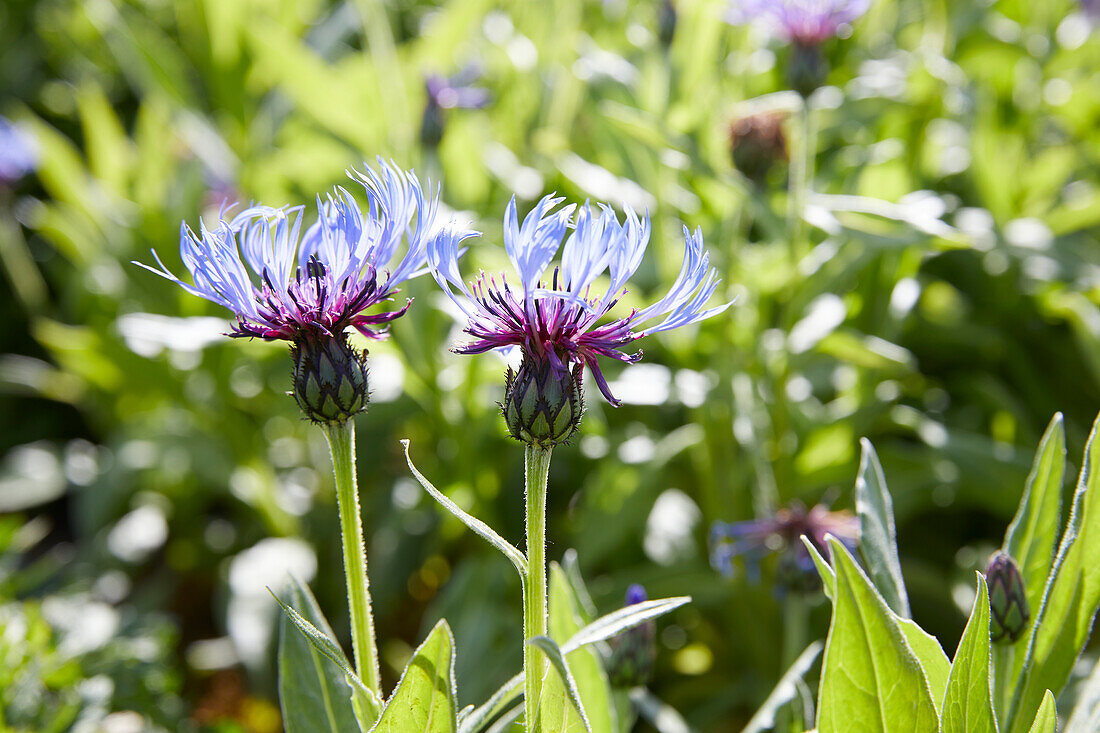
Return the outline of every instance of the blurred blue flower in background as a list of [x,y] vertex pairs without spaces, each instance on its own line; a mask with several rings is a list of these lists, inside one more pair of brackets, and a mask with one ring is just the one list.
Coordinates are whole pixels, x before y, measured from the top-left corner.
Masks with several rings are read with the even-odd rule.
[[[514,197],[506,210],[504,222],[504,246],[519,277],[519,289],[512,289],[505,275],[481,274],[467,287],[456,266],[465,232],[452,232],[433,239],[428,248],[428,265],[440,285],[469,318],[465,331],[476,340],[455,350],[468,355],[515,346],[522,347],[525,363],[548,364],[557,375],[566,375],[571,365],[590,368],[604,397],[613,405],[619,406],[598,366],[597,357],[604,356],[631,363],[641,359],[641,351],[630,355],[620,349],[646,335],[694,323],[723,312],[731,303],[704,308],[720,281],[703,246],[701,231],[684,228],[685,250],[681,271],[667,295],[654,304],[597,327],[597,322],[610,312],[626,292],[625,285],[640,265],[650,238],[650,222],[627,206],[623,223],[608,205],[578,207],[575,222],[573,205],[555,210],[564,199],[549,194],[519,223]],[[594,282],[606,272],[611,284],[602,295],[591,292]],[[542,277],[560,248],[561,260],[547,283]],[[664,316],[662,322],[636,331],[645,322]]]
[[733,0],[726,17],[727,21],[736,25],[759,23],[784,40],[803,46],[814,46],[836,35],[844,27],[849,25],[864,14],[870,6],[870,0]]
[[420,138],[422,143],[430,147],[435,147],[440,143],[445,127],[444,111],[451,109],[481,109],[488,105],[491,98],[487,89],[473,85],[481,76],[481,71],[476,65],[470,64],[455,75],[448,77],[437,74],[430,74],[425,77],[425,85],[427,98],[421,124]]
[[28,132],[4,117],[0,115],[0,183],[13,183],[35,169],[38,161],[38,153],[34,138]]
[[[608,640],[611,651],[607,667],[612,685],[618,688],[629,688],[646,684],[651,680],[656,654],[656,624],[652,619],[624,631]],[[636,582],[628,587],[625,599],[625,607],[645,602],[648,598],[645,588]]]
[[718,521],[712,525],[710,534],[712,567],[728,576],[733,576],[735,559],[741,557],[747,574],[754,581],[759,580],[761,559],[774,553],[780,556],[781,582],[792,585],[796,575],[814,577],[814,562],[799,537],[806,536],[821,553],[826,553],[825,535],[833,535],[853,552],[859,540],[859,520],[848,511],[832,511],[824,504],[817,504],[808,510],[798,501],[780,509],[772,516],[751,520],[729,523]]
[[[419,273],[425,262],[426,242],[434,227],[438,194],[426,196],[414,174],[380,160],[380,170],[351,175],[365,187],[370,208],[364,213],[350,193],[338,187],[333,195],[317,200],[318,220],[300,236],[303,207],[250,206],[210,231],[201,222],[198,236],[185,223],[181,225],[181,259],[195,281],[193,285],[180,280],[168,270],[154,250],[153,255],[160,269],[135,263],[181,286],[188,292],[224,306],[235,313],[238,320],[230,336],[293,340],[339,336],[350,326],[368,338],[383,338],[385,331],[375,328],[404,314],[411,300],[398,310],[367,315],[365,309],[393,299],[401,282]],[[391,271],[381,270],[395,257],[404,239],[407,251]]]

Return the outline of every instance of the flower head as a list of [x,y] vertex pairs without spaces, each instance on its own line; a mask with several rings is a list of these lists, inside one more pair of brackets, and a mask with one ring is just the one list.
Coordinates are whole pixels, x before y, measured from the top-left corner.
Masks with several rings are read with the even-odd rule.
[[[601,323],[626,292],[626,282],[639,267],[650,237],[650,221],[626,207],[624,222],[606,204],[594,209],[587,204],[574,210],[573,206],[558,208],[563,199],[552,195],[544,197],[520,223],[513,198],[504,217],[504,245],[519,279],[510,283],[506,275],[481,273],[467,286],[456,265],[465,231],[444,232],[428,245],[428,264],[436,280],[468,318],[465,330],[474,340],[456,349],[457,353],[476,354],[496,349],[521,348],[526,365],[548,365],[561,380],[573,378],[571,366],[590,369],[602,394],[613,405],[618,406],[599,367],[598,356],[636,363],[642,352],[628,353],[622,349],[641,337],[706,319],[725,310],[730,303],[704,308],[719,283],[702,243],[701,231],[690,232],[685,228],[685,254],[680,272],[670,291],[654,304]],[[597,279],[606,274],[610,286],[602,293],[595,290]],[[560,264],[548,273],[549,265],[560,249]]]
[[473,85],[480,76],[480,72],[476,66],[469,65],[457,74],[450,77],[434,74],[427,75],[425,79],[427,98],[422,118],[420,136],[422,143],[430,147],[436,146],[441,142],[445,125],[444,111],[450,109],[481,109],[489,103],[489,94],[487,89]]
[[33,170],[37,166],[38,156],[37,151],[33,137],[27,132],[0,115],[0,184],[14,182]]
[[1019,640],[1028,626],[1030,611],[1023,579],[1018,566],[1012,557],[1005,552],[997,551],[992,556],[985,571],[987,581],[990,606],[990,619],[991,639],[994,643],[1011,644]]
[[765,25],[774,33],[785,40],[803,46],[815,46],[836,35],[842,27],[849,25],[864,14],[870,6],[870,0],[733,0],[726,17],[728,22],[738,25],[760,22]]
[[[647,684],[651,678],[656,654],[656,624],[652,619],[629,628],[608,640],[611,651],[607,666],[611,683],[615,688],[628,688]],[[648,598],[644,587],[636,583],[629,586],[626,593],[625,605],[629,606],[645,602]]]
[[[193,285],[174,276],[153,251],[159,269],[135,263],[181,286],[188,292],[224,306],[234,313],[237,321],[230,336],[293,341],[340,336],[351,326],[368,338],[383,338],[385,332],[378,327],[402,315],[411,301],[395,311],[367,314],[367,308],[394,299],[399,284],[418,273],[424,265],[427,240],[434,224],[438,196],[425,196],[415,175],[380,160],[380,170],[353,174],[366,190],[370,208],[363,212],[350,193],[341,188],[317,203],[318,219],[302,233],[302,207],[249,206],[227,221],[223,216],[212,231],[201,224],[198,235],[185,224],[181,224],[181,259],[192,276]],[[398,252],[404,239],[407,249],[391,270],[383,270]]]
[[786,581],[795,581],[795,574],[813,578],[814,562],[800,539],[804,534],[821,553],[826,551],[825,535],[832,535],[853,551],[859,539],[859,520],[848,511],[831,511],[825,504],[818,504],[807,510],[801,503],[795,502],[788,507],[779,509],[774,516],[732,523],[716,522],[711,527],[712,566],[724,574],[732,576],[734,558],[742,557],[748,574],[754,579],[759,577],[759,563],[766,556],[778,552]]

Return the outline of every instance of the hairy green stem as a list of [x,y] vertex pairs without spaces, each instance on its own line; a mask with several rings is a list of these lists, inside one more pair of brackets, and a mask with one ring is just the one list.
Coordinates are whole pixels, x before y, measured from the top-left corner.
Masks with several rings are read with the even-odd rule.
[[526,527],[528,572],[524,588],[524,656],[526,731],[534,731],[545,662],[540,651],[529,643],[532,638],[547,634],[547,583],[545,553],[545,525],[547,480],[552,449],[528,445],[525,454]]
[[341,532],[350,616],[355,667],[357,673],[365,685],[383,699],[381,687],[362,526],[356,479],[354,425],[350,420],[342,424],[325,426],[324,430],[332,456],[341,526]]

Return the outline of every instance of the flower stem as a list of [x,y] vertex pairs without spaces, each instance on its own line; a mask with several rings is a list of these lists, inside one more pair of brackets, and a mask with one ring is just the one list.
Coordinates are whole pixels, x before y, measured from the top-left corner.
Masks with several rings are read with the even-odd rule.
[[365,685],[383,699],[381,687],[362,526],[355,471],[355,440],[353,423],[348,421],[341,424],[324,426],[324,432],[329,444],[333,464],[341,526],[341,532],[351,625],[353,649],[356,672]]
[[545,550],[545,525],[547,480],[552,449],[528,445],[525,454],[526,523],[528,573],[524,587],[524,655],[526,731],[535,731],[536,716],[541,689],[544,661],[539,650],[529,643],[532,638],[547,634],[547,588]]
[[805,226],[804,221],[807,197],[813,177],[816,147],[815,133],[812,122],[812,113],[808,98],[802,98],[798,116],[798,129],[796,135],[798,150],[792,161],[789,174],[789,179],[787,220],[792,258],[795,265],[808,248],[804,248]]

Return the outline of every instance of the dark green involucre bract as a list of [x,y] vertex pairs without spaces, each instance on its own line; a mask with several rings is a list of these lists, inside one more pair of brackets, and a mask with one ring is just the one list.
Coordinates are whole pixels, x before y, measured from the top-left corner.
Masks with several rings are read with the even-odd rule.
[[331,425],[343,423],[366,409],[369,397],[366,352],[350,346],[346,335],[319,339],[303,339],[292,345],[293,369],[293,395],[305,417],[318,424]]
[[991,613],[991,639],[994,643],[1007,644],[1015,643],[1026,630],[1030,616],[1026,592],[1021,574],[1014,560],[1008,554],[998,551],[991,558],[985,574],[987,579]]
[[525,357],[518,371],[508,370],[506,394],[502,407],[504,418],[511,435],[522,442],[544,448],[548,448],[567,441],[577,429],[584,409],[581,379],[581,365],[575,365],[573,369],[556,373],[548,360]]
[[824,84],[828,75],[829,67],[820,47],[816,44],[793,43],[791,49],[786,74],[787,80],[791,87],[804,98],[808,98],[813,92]]

